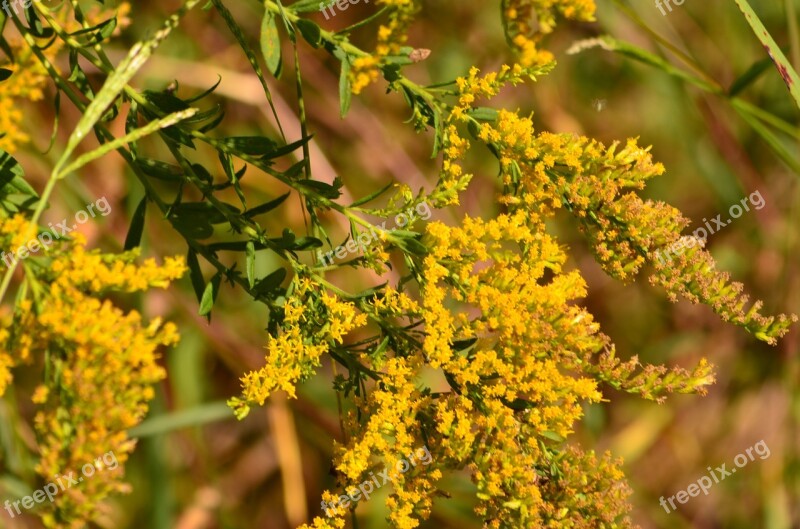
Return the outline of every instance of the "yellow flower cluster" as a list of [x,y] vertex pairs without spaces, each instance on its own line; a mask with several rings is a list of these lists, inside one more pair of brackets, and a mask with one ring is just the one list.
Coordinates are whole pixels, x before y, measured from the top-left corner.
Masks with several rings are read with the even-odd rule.
[[0,239],[4,244],[4,250],[10,252],[16,252],[21,246],[25,245],[36,236],[37,232],[36,227],[23,215],[17,214],[12,217],[4,217],[0,218]]
[[[784,334],[796,316],[768,317],[761,315],[759,302],[748,307],[748,297],[741,295],[742,285],[731,281],[728,275],[716,271],[710,253],[695,247],[667,265],[661,264],[653,256],[661,249],[675,242],[688,222],[678,210],[664,203],[640,198],[635,192],[644,188],[646,181],[665,172],[662,164],[653,162],[650,152],[631,138],[623,145],[617,142],[607,147],[595,140],[573,134],[536,133],[531,118],[501,109],[495,121],[480,125],[479,138],[498,152],[504,187],[502,201],[512,211],[526,211],[528,224],[542,226],[545,218],[561,207],[568,209],[578,220],[599,262],[609,274],[621,280],[631,280],[647,262],[656,269],[650,281],[664,287],[674,300],[679,296],[708,305],[726,321],[744,327],[758,338],[771,343]],[[454,178],[462,172],[458,164],[469,146],[451,122],[446,141],[451,150],[446,152],[439,188],[457,190],[459,181]],[[460,100],[455,112],[459,120],[469,119],[469,106],[475,103],[466,95],[477,94],[490,98],[497,89],[487,90],[508,69],[504,67],[496,78],[492,73],[480,78],[474,70],[467,79],[459,80]]]
[[[543,507],[535,470],[543,464],[538,440],[551,434],[564,438],[571,432],[573,422],[582,416],[581,404],[601,400],[595,380],[568,374],[577,367],[576,357],[594,353],[606,343],[589,313],[571,303],[585,294],[585,285],[578,272],[561,273],[566,256],[551,237],[528,226],[524,212],[501,215],[490,221],[466,217],[461,227],[452,228],[433,222],[428,228],[424,243],[433,250],[424,260],[423,316],[427,333],[422,350],[431,367],[442,369],[456,393],[437,402],[435,423],[441,438],[441,449],[450,459],[470,464],[481,502],[478,512],[483,518],[502,520],[519,519],[522,527],[532,527]],[[445,307],[460,306],[457,318]],[[484,455],[476,461],[469,457],[476,452]],[[546,272],[554,276],[547,282],[542,282]]]
[[[477,511],[486,528],[565,529],[600,527],[630,529],[628,488],[618,462],[563,445],[587,404],[601,401],[600,383],[661,402],[668,393],[702,393],[714,381],[713,368],[704,358],[692,370],[641,364],[636,356],[623,362],[590,313],[578,304],[588,290],[580,272],[564,268],[568,256],[545,226],[561,209],[574,215],[604,270],[620,280],[630,280],[648,263],[656,269],[651,280],[666,287],[669,293],[707,304],[727,320],[743,326],[766,342],[785,333],[789,317],[766,318],[758,314],[759,303],[747,310],[739,287],[715,271],[710,256],[695,248],[680,255],[668,270],[653,263],[653,253],[676,240],[687,223],[677,210],[665,204],[641,199],[636,193],[665,168],[634,140],[606,145],[579,135],[536,132],[532,119],[517,112],[479,107],[480,100],[495,97],[504,86],[517,84],[552,69],[552,55],[536,48],[541,38],[553,30],[557,15],[576,20],[592,20],[595,8],[593,0],[503,0],[508,35],[520,52],[520,63],[482,75],[476,67],[457,81],[451,112],[436,124],[443,160],[439,181],[426,200],[439,207],[457,203],[471,180],[464,161],[471,146],[464,129],[489,147],[499,160],[503,212],[489,221],[467,215],[457,227],[431,221],[413,246],[396,232],[383,248],[401,247],[409,273],[402,281],[415,281],[420,287],[418,301],[392,287],[383,287],[345,303],[307,279],[295,279],[287,293],[278,335],[269,338],[266,368],[243,377],[244,397],[231,402],[242,417],[253,403],[262,404],[276,388],[294,394],[294,386],[313,372],[326,351],[347,367],[348,377],[336,376],[334,390],[352,398],[342,418],[345,441],[335,444],[336,489],[349,493],[383,469],[392,469],[421,442],[432,454],[432,464],[402,473],[392,472],[392,491],[387,500],[390,527],[412,529],[428,518],[443,472],[468,471],[477,489]],[[397,17],[397,27],[380,27],[378,51],[351,71],[353,88],[359,90],[376,79],[382,59],[398,50],[407,21]],[[343,529],[349,512],[338,506],[300,529]],[[378,334],[349,346],[344,343],[347,333],[366,323],[366,315],[381,329]],[[335,491],[325,490],[321,499],[338,505]],[[392,1],[399,15],[414,2]]]
[[[615,357],[614,348],[587,311],[575,305],[575,300],[585,296],[586,285],[578,272],[561,270],[567,256],[547,231],[544,223],[563,207],[576,217],[602,265],[610,274],[627,281],[640,270],[652,251],[676,239],[686,223],[678,211],[665,204],[643,200],[634,193],[665,169],[633,140],[609,146],[577,135],[536,132],[531,119],[503,109],[493,118],[478,122],[472,113],[480,97],[492,98],[504,84],[516,82],[529,71],[517,65],[481,77],[475,69],[458,82],[458,101],[445,127],[443,171],[435,193],[442,203],[453,203],[470,177],[460,168],[470,144],[461,136],[459,123],[477,124],[477,138],[490,146],[499,159],[506,212],[489,222],[467,216],[458,228],[430,222],[422,241],[429,252],[422,260],[422,317],[425,327],[421,363],[442,371],[453,392],[441,395],[430,407],[438,438],[436,452],[452,466],[469,468],[478,488],[479,512],[488,527],[577,527],[572,505],[593,514],[592,520],[624,517],[626,490],[617,464],[569,449],[558,456],[560,471],[574,480],[573,468],[594,469],[588,480],[572,483],[594,493],[577,498],[562,494],[569,489],[545,479],[556,456],[545,440],[565,438],[582,414],[582,403],[599,401],[598,381],[660,402],[668,392],[702,392],[714,380],[712,368],[704,359],[692,370],[640,364],[636,357],[624,363]],[[656,281],[692,300],[707,303],[727,320],[744,326],[768,342],[784,332],[789,320],[784,316],[775,319],[758,316],[758,303],[746,313],[739,288],[713,272],[713,262],[694,249],[673,270],[657,270]],[[421,416],[420,397],[405,400]]]
[[[157,319],[147,325],[136,311],[126,312],[100,297],[105,291],[134,292],[156,287],[165,287],[186,272],[182,259],[170,259],[160,268],[153,261],[137,267],[132,262],[137,253],[113,255],[87,251],[85,238],[75,233],[70,241],[64,241],[50,251],[51,267],[45,268],[34,265],[26,268],[31,297],[18,302],[12,322],[5,319],[0,334],[0,394],[10,380],[8,357],[13,358],[13,365],[28,359],[46,363],[44,382],[35,391],[33,400],[40,407],[34,419],[41,457],[36,471],[45,478],[77,469],[108,452],[115,454],[120,465],[115,471],[108,469],[77,487],[65,490],[57,496],[49,511],[42,518],[47,527],[78,529],[96,517],[99,503],[111,493],[125,491],[123,466],[134,445],[125,432],[140,422],[147,412],[147,402],[154,397],[153,385],[166,376],[157,360],[159,347],[173,345],[179,340],[175,326]],[[8,227],[23,222],[18,216],[0,223],[0,247],[9,248]]]
[[353,303],[342,301],[324,292],[319,284],[306,277],[296,277],[293,282],[293,290],[284,307],[280,333],[277,337],[269,335],[267,339],[266,365],[258,370],[247,373],[241,379],[243,391],[241,398],[233,398],[229,402],[240,419],[249,413],[250,405],[262,405],[276,389],[286,391],[291,398],[296,398],[295,386],[312,375],[320,364],[320,358],[337,344],[341,344],[348,333],[365,325],[367,318],[365,314],[357,314]]
[[379,26],[376,47],[372,55],[354,60],[349,74],[352,92],[357,95],[367,86],[378,79],[380,66],[386,57],[399,54],[401,46],[406,42],[406,35],[407,29],[419,9],[419,0],[378,0],[378,4],[390,8],[389,24]]
[[518,53],[520,64],[525,67],[540,66],[551,62],[555,59],[550,52],[538,49],[537,46],[542,37],[552,32],[556,25],[556,13],[560,13],[566,19],[585,21],[593,21],[596,8],[594,0],[503,0],[503,12],[507,34]]
[[[348,491],[377,474],[383,469],[391,479],[393,492],[386,500],[391,526],[400,529],[412,529],[419,525],[419,520],[429,517],[436,484],[443,474],[436,466],[436,456],[432,451],[430,464],[422,465],[409,463],[411,456],[422,441],[418,425],[418,415],[431,407],[431,398],[423,394],[413,383],[422,365],[421,358],[391,358],[386,361],[380,377],[380,385],[363,398],[355,399],[358,413],[352,412],[346,416],[345,429],[353,435],[346,445],[336,446],[335,467],[339,473],[341,490]],[[300,529],[344,528],[347,511],[337,505],[329,519],[316,518],[312,525],[303,525]],[[325,501],[337,498],[332,491],[325,491],[322,496]],[[407,465],[405,473],[398,470],[404,459]]]
[[[16,366],[19,362],[14,359],[12,355],[6,352],[3,347],[0,351],[0,397],[4,394],[12,379],[11,369]],[[10,337],[9,330],[11,326],[11,318],[5,315],[0,320],[0,344],[6,344]],[[18,360],[25,360],[23,357]]]
[[619,529],[630,527],[629,522],[618,520],[615,513],[627,513],[630,509],[625,500],[632,492],[629,486],[625,483],[620,461],[613,461],[609,452],[600,457],[591,451],[585,453],[573,446],[568,446],[561,455],[559,462],[559,476],[557,480],[548,480],[542,484],[543,493],[549,499],[543,511],[541,527],[561,527],[573,529],[587,529],[600,528]]
[[490,98],[496,96],[502,87],[508,84],[515,85],[522,83],[526,77],[547,71],[547,68],[527,69],[515,64],[514,66],[503,65],[499,72],[492,72],[483,77],[479,76],[479,68],[473,67],[466,78],[460,78],[456,80],[458,91],[458,101],[447,118],[443,128],[442,143],[443,161],[439,181],[431,196],[437,208],[458,203],[458,195],[467,188],[473,175],[464,171],[461,161],[470,147],[470,142],[461,134],[459,126],[470,122],[473,118],[467,113],[480,98]]

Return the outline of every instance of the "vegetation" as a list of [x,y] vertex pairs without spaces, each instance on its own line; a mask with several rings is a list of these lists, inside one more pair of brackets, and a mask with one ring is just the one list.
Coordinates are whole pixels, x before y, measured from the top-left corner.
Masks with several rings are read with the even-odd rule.
[[[768,51],[728,83],[657,29],[655,8],[646,16],[621,1],[565,0],[504,0],[498,6],[424,5],[417,0],[379,0],[351,5],[327,21],[317,0],[240,2],[185,0],[154,6],[72,1],[9,6],[0,23],[0,245],[6,265],[0,285],[0,393],[4,393],[0,434],[0,490],[12,501],[111,452],[119,463],[21,514],[7,507],[9,527],[293,527],[324,529],[355,527],[626,528],[663,519],[657,501],[636,499],[669,491],[670,481],[630,488],[619,455],[635,460],[664,432],[664,408],[633,402],[626,394],[662,404],[670,394],[707,394],[718,375],[712,363],[735,363],[721,351],[779,344],[798,317],[754,303],[725,269],[769,283],[758,271],[769,259],[786,263],[796,249],[797,108],[797,75],[787,55],[800,60],[800,45],[792,1],[786,54],[745,0],[729,3],[743,38],[750,26]],[[669,174],[648,145],[659,120],[644,123],[628,114],[601,125],[625,97],[626,85],[644,73],[657,79],[669,103],[647,102],[661,114],[678,107],[670,146],[679,167],[706,166],[705,205],[685,214],[665,200],[666,180],[683,181],[669,197],[685,207],[689,178]],[[746,245],[716,257],[688,232],[692,219],[715,214],[754,190],[762,191],[770,208],[756,213],[789,240],[781,257],[777,237],[749,270]],[[740,523],[757,511],[775,529],[797,522],[797,477],[769,482],[784,495],[715,516],[696,514],[696,527],[725,520]],[[796,343],[790,335],[781,368],[764,359],[760,370],[783,370],[782,402],[796,429],[800,416]],[[586,125],[572,125],[558,97],[589,93],[592,83],[619,92],[584,108]],[[76,212],[101,196],[120,210],[85,225]],[[392,153],[366,137],[381,133],[386,149],[408,150],[408,163],[375,160]],[[768,276],[797,293],[796,270],[788,265]],[[485,23],[486,46],[476,51],[462,29]],[[381,489],[372,500],[344,502],[369,480]],[[660,301],[668,298],[689,323],[670,324]],[[626,408],[629,431],[620,433],[607,408]],[[227,48],[207,61],[196,34]],[[699,130],[693,99],[709,123],[712,146]],[[681,156],[677,143],[694,137],[697,160]],[[771,375],[756,372],[737,387],[768,385]],[[787,456],[786,477],[800,461],[795,437]],[[422,446],[430,464],[402,466]],[[791,313],[788,300],[771,294],[767,305]],[[626,36],[637,30],[654,45],[633,45]],[[769,167],[774,176],[762,182],[752,159]],[[199,81],[201,66],[219,75],[216,82]],[[326,260],[319,256],[343,247],[346,257]],[[561,37],[561,23],[585,38]],[[735,238],[753,218],[724,232]],[[277,488],[263,464],[281,472]],[[430,221],[410,214],[433,207]],[[187,66],[190,81],[172,80]],[[755,440],[727,447],[733,455]],[[758,104],[776,94],[786,103]],[[625,288],[603,282],[599,269]],[[713,8],[686,5],[709,17]],[[248,101],[264,112],[254,119]],[[760,431],[771,447],[781,443]]]

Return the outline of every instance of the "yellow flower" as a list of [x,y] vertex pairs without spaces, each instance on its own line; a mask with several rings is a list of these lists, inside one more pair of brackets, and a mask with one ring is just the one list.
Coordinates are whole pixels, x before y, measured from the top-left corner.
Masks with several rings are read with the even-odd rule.
[[[84,238],[76,234],[71,241],[61,240],[49,251],[54,265],[51,269],[35,267],[38,296],[35,304],[28,298],[18,303],[12,324],[7,317],[0,324],[0,394],[10,380],[8,366],[33,358],[48,358],[50,377],[35,390],[32,399],[38,408],[34,421],[41,457],[36,470],[44,478],[77,469],[110,451],[115,454],[120,466],[87,480],[80,489],[71,489],[59,494],[43,519],[48,528],[81,528],[98,516],[98,503],[112,493],[127,491],[127,486],[121,481],[125,462],[134,445],[127,438],[127,430],[139,423],[147,413],[147,403],[154,395],[152,386],[166,376],[158,362],[159,348],[176,344],[178,337],[175,326],[158,320],[146,325],[136,311],[125,312],[100,296],[109,291],[130,292],[165,286],[186,272],[181,258],[169,259],[162,268],[150,260],[140,267],[132,263],[136,253],[112,255],[86,250]],[[16,236],[8,227],[27,226],[27,221],[18,216],[0,220],[0,248],[16,244]],[[13,353],[14,361],[10,363],[7,351]],[[6,332],[11,324],[15,333]]]
[[[279,336],[267,336],[267,350],[264,367],[246,374],[241,378],[243,396],[231,399],[229,403],[240,419],[246,416],[253,405],[263,405],[276,390],[285,391],[290,398],[296,398],[296,385],[313,375],[320,364],[321,357],[328,352],[332,346],[342,343],[347,334],[367,324],[366,314],[357,314],[355,306],[323,291],[321,287],[308,278],[299,276],[294,278],[294,292],[284,306],[283,326]],[[324,308],[322,320],[316,314],[306,314],[307,307],[318,303]]]

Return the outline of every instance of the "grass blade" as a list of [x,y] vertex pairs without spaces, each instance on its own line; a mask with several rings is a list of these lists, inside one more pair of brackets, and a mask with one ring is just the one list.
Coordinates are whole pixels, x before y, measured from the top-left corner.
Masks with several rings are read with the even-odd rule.
[[140,438],[163,434],[178,430],[230,419],[234,417],[233,413],[225,401],[206,404],[193,408],[170,413],[149,419],[127,432],[131,438]]
[[800,107],[800,77],[794,69],[791,64],[758,17],[750,5],[747,0],[735,0],[736,3],[754,32],[775,64],[781,76],[784,80],[799,109]]

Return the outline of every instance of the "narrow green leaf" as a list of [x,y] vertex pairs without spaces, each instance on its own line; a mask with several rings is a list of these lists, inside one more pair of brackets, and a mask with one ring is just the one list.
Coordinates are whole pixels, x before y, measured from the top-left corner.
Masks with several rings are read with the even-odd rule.
[[114,31],[117,27],[118,23],[116,17],[114,17],[100,24],[100,30],[98,34],[98,42],[106,39],[110,38]]
[[151,418],[128,431],[128,435],[132,438],[140,438],[163,434],[187,428],[198,426],[234,418],[233,414],[225,402],[216,402],[201,405],[194,408],[177,411]]
[[190,278],[198,303],[202,301],[205,285],[205,283],[196,252],[190,248],[187,257],[187,263],[190,273]]
[[216,274],[206,286],[200,302],[199,315],[204,316],[209,316],[213,307],[219,292],[219,287],[221,283],[221,278],[220,274]]
[[339,82],[340,114],[343,119],[346,116],[351,106],[352,94],[352,89],[349,76],[350,69],[350,65],[346,56],[345,59],[341,61],[341,68]]
[[147,203],[147,197],[144,197],[138,205],[133,215],[128,233],[125,242],[124,249],[127,251],[140,246],[144,228]]
[[201,100],[214,92],[218,87],[221,84],[222,78],[219,74],[218,76],[218,80],[213,86],[199,94],[190,98],[186,99],[185,102],[190,104],[195,102]]
[[284,156],[293,152],[306,144],[313,138],[313,134],[296,141],[281,147],[276,148],[275,150],[262,157],[262,160],[270,160],[278,158]]
[[544,431],[540,433],[544,437],[552,440],[558,442],[564,442],[565,440],[562,436],[554,432],[550,431]]
[[63,169],[58,172],[63,177],[110,152],[149,135],[156,131],[164,129],[196,114],[197,109],[192,108],[171,114],[163,118],[153,121],[142,127],[134,130],[122,137],[102,145],[98,148],[83,155]]
[[246,254],[247,266],[246,266],[248,282],[251,289],[255,286],[255,247],[253,241],[248,241],[246,248]]
[[482,121],[495,122],[497,119],[499,114],[497,110],[493,108],[487,107],[476,107],[478,108],[470,109],[467,113],[469,116],[477,120]]
[[592,48],[599,47],[607,51],[615,52],[657,68],[670,75],[690,83],[708,92],[716,92],[715,87],[703,80],[681,69],[677,68],[662,58],[633,44],[606,35],[599,37],[576,42],[568,51],[569,54],[579,53]]
[[747,0],[735,0],[736,3],[748,22],[756,36],[765,48],[771,59],[772,59],[795,101],[796,105],[800,108],[800,77],[775,41],[767,30],[750,5]]
[[352,203],[350,207],[357,207],[372,201],[396,185],[392,182],[391,182],[382,188],[366,196],[359,199]]
[[277,79],[280,75],[282,66],[281,47],[280,36],[276,22],[276,15],[271,11],[267,10],[262,20],[260,43],[261,43],[261,50],[269,70]]
[[127,56],[115,69],[113,74],[109,76],[103,86],[84,112],[69,138],[61,158],[54,169],[54,174],[62,177],[65,173],[61,169],[77,146],[89,133],[106,112],[107,108],[112,105],[127,84],[139,70],[145,64],[152,54],[178,24],[182,16],[202,1],[200,0],[187,0],[178,11],[168,18],[161,29],[154,34],[150,39],[136,44],[131,48]]
[[762,138],[781,160],[790,168],[794,171],[795,175],[800,175],[800,163],[790,152],[777,136],[767,127],[757,119],[747,113],[737,109],[739,114]]
[[288,192],[283,195],[273,200],[259,206],[257,206],[245,212],[244,217],[251,218],[258,215],[266,213],[274,209],[284,202],[290,195],[292,193]]
[[277,145],[275,141],[263,136],[237,136],[223,139],[221,142],[234,151],[244,154],[258,156],[269,156],[277,149]]
[[728,95],[732,97],[737,95],[754,82],[766,71],[769,69],[772,64],[772,58],[765,58],[756,62],[738,78],[732,83],[728,91]]
[[278,289],[280,287],[287,275],[287,271],[283,268],[279,268],[264,278],[258,281],[253,289],[253,293],[256,298],[262,297],[271,292]]
[[262,68],[256,57],[256,54],[248,43],[247,39],[242,29],[237,23],[230,12],[220,0],[211,0],[216,8],[220,13],[242,49],[245,53],[252,68],[258,77],[267,98],[272,114],[275,119],[282,137],[285,137],[279,117],[273,101],[269,87],[263,74]]
[[297,181],[297,184],[306,187],[323,196],[330,199],[335,199],[341,196],[341,191],[342,183],[338,176],[334,181],[333,185],[316,180],[311,180],[305,179]]
[[161,180],[176,182],[181,181],[183,176],[183,171],[181,167],[158,160],[142,157],[140,157],[135,160],[136,165],[140,168],[145,175]]
[[322,241],[314,237],[302,237],[295,240],[293,244],[288,248],[294,251],[300,251],[307,250],[313,248],[321,248],[324,244]]
[[306,19],[298,19],[296,24],[302,36],[312,47],[317,48],[319,47],[321,40],[321,28],[315,23]]
[[24,171],[21,165],[8,153],[0,149],[0,193],[5,194],[19,194],[32,196],[38,198],[38,194],[28,183],[24,178]]
[[427,254],[428,250],[416,237],[408,236],[401,231],[393,231],[392,235],[396,237],[398,246],[408,252],[418,256],[423,256]]

